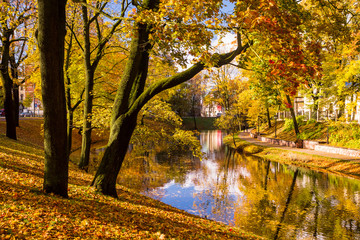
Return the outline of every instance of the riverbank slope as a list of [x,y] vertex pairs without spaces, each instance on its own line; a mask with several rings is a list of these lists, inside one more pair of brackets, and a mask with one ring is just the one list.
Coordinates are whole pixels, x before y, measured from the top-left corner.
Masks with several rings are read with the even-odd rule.
[[161,202],[144,196],[122,186],[118,186],[119,200],[95,193],[89,185],[92,179],[91,175],[77,169],[75,165],[70,162],[69,181],[69,198],[65,199],[54,195],[47,195],[42,192],[43,169],[44,165],[41,130],[41,119],[30,119],[19,122],[21,126],[18,130],[19,141],[13,141],[4,136],[4,122],[0,122],[0,239],[58,239],[62,238],[71,239],[260,239],[260,238],[236,228],[198,217],[172,207]]
[[330,154],[318,153],[316,151],[277,146],[251,139],[248,133],[243,132],[233,138],[232,135],[227,136],[224,140],[226,144],[246,154],[251,154],[269,160],[297,166],[310,168],[317,171],[328,172],[343,175],[360,179],[360,160],[348,158],[344,156]]

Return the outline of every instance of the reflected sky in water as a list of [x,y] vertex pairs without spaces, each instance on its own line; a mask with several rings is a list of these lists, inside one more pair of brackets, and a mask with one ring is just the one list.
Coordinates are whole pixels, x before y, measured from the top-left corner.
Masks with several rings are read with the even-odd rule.
[[223,135],[221,131],[208,131],[201,133],[200,140],[203,150],[206,154],[206,159],[200,161],[187,155],[171,156],[164,154],[151,158],[145,158],[138,162],[134,161],[121,170],[119,183],[136,189],[144,194],[185,211],[204,217],[240,227],[259,235],[274,239],[360,239],[360,184],[359,180],[321,173],[302,168],[298,168],[264,160],[250,156],[246,156],[228,149],[222,142]]

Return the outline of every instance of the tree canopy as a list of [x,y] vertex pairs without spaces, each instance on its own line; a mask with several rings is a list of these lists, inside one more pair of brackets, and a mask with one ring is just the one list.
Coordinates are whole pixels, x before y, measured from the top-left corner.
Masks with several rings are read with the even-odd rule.
[[[233,116],[245,115],[254,121],[260,115],[266,115],[271,126],[270,116],[281,107],[292,108],[290,99],[301,90],[313,98],[314,108],[318,107],[324,96],[335,95],[339,103],[345,101],[344,96],[352,96],[352,102],[356,103],[359,86],[358,66],[359,44],[359,4],[354,0],[335,1],[331,0],[272,0],[268,1],[244,0],[176,1],[148,0],[130,1],[126,0],[64,1],[55,6],[46,5],[45,1],[19,0],[15,1],[3,1],[0,6],[1,42],[1,72],[9,137],[16,138],[16,129],[12,126],[17,110],[12,102],[15,72],[10,73],[9,66],[19,67],[24,55],[28,57],[28,68],[33,69],[32,80],[41,77],[42,98],[45,116],[44,130],[45,136],[45,152],[49,166],[66,166],[71,148],[71,131],[77,127],[83,135],[82,158],[80,165],[85,169],[88,163],[92,129],[100,127],[109,130],[109,137],[105,152],[93,182],[97,190],[116,197],[116,179],[132,137],[136,139],[141,131],[150,131],[142,126],[135,130],[143,117],[153,113],[148,109],[163,106],[182,95],[199,96],[211,92],[211,100],[216,102]],[[66,185],[61,186],[61,191],[56,190],[60,186],[49,186],[58,183],[46,180],[46,190],[66,196]],[[199,84],[210,77],[218,86],[207,93],[207,85]],[[213,43],[225,41],[228,36],[233,36],[233,41],[220,50]],[[19,43],[37,35],[37,45],[24,46]],[[172,135],[184,141],[186,134],[180,131],[171,131]],[[27,23],[36,13],[38,20],[37,27]],[[234,67],[236,74],[226,74],[230,64]],[[203,70],[207,70],[206,77],[197,76]],[[67,177],[67,168],[61,174],[62,179]],[[51,173],[56,178],[58,171],[52,168]],[[170,109],[158,114],[173,114]],[[183,112],[182,106],[177,106],[178,112]],[[53,31],[49,22],[57,26]],[[52,39],[56,39],[52,46],[48,42]],[[177,90],[186,86],[186,91]],[[12,61],[17,58],[17,65]]]

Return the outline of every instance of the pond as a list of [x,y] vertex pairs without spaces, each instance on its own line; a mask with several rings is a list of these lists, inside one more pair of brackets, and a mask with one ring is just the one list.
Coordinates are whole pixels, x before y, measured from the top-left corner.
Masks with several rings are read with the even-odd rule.
[[250,156],[245,156],[230,149],[223,145],[222,139],[224,135],[221,131],[205,131],[200,133],[200,140],[203,150],[206,154],[206,159],[200,160],[184,154],[170,155],[163,153],[153,157],[136,158],[125,162],[120,174],[119,183],[134,189],[146,195],[193,214],[243,228],[258,235],[273,239],[360,239],[360,180],[318,172],[307,169],[281,164]]

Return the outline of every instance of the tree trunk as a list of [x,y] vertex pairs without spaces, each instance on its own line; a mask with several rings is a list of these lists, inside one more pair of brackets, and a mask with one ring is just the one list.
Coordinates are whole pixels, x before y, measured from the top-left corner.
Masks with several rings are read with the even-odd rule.
[[65,98],[64,75],[63,71],[64,57],[65,20],[66,18],[65,12],[66,0],[38,0],[38,12],[39,26],[37,38],[40,52],[40,62],[42,95],[44,110],[44,141],[45,163],[44,179],[43,188],[46,193],[53,193],[67,198],[68,178],[68,163],[67,140],[67,134],[66,105]]
[[81,155],[79,164],[79,168],[86,169],[89,164],[90,154],[91,140],[92,124],[91,120],[92,118],[93,98],[94,76],[94,71],[91,63],[91,59],[90,28],[90,24],[88,18],[87,6],[82,6],[82,14],[84,27],[84,37],[85,41],[84,52],[84,63],[86,71],[85,93],[84,106],[83,123],[82,138]]
[[13,92],[14,104],[15,124],[16,127],[19,127],[19,103],[20,105],[19,100],[19,86],[16,84],[14,84],[13,88]]
[[95,186],[96,190],[110,196],[117,197],[116,186],[116,180],[126,154],[131,137],[134,130],[136,126],[137,118],[137,114],[133,114],[135,115],[129,117],[121,116],[115,124],[118,127],[112,127],[108,143],[103,157],[92,183],[92,186]]
[[17,67],[18,69],[19,64],[16,64],[14,57],[10,57],[10,63],[11,71],[13,79],[13,95],[15,119],[15,123],[16,127],[19,127],[19,84],[17,81],[15,84],[14,80],[18,81],[18,72]]
[[272,127],[271,122],[271,118],[270,114],[269,107],[266,107],[266,113],[268,125],[268,128],[271,128]]
[[194,126],[194,130],[198,130],[197,125],[195,113],[195,95],[193,95],[192,98],[192,111]]
[[90,71],[87,74],[85,90],[84,109],[83,121],[82,138],[81,155],[79,164],[79,168],[84,169],[88,168],[90,156],[91,140],[92,125],[91,118],[92,120],[93,96],[93,90],[94,82],[93,75]]
[[300,133],[298,125],[296,118],[295,112],[293,106],[289,95],[286,95],[286,99],[287,99],[289,105],[291,106],[289,110],[290,110],[291,115],[293,122],[294,126],[294,130],[297,137],[298,138]]
[[67,151],[70,156],[72,145],[72,137],[73,121],[73,111],[72,109],[68,109],[67,112]]
[[315,95],[313,95],[312,98],[313,98],[313,102],[314,102],[311,109],[312,111],[311,117],[312,119],[316,119],[317,121],[317,115],[319,107],[319,102],[318,104],[319,98],[319,96]]
[[4,31],[2,38],[2,49],[1,53],[2,57],[0,65],[0,71],[4,92],[4,104],[6,124],[6,137],[16,140],[17,139],[16,134],[15,108],[13,94],[13,81],[10,76],[9,72],[10,50],[10,40],[12,33],[13,35],[13,30],[3,29]]

